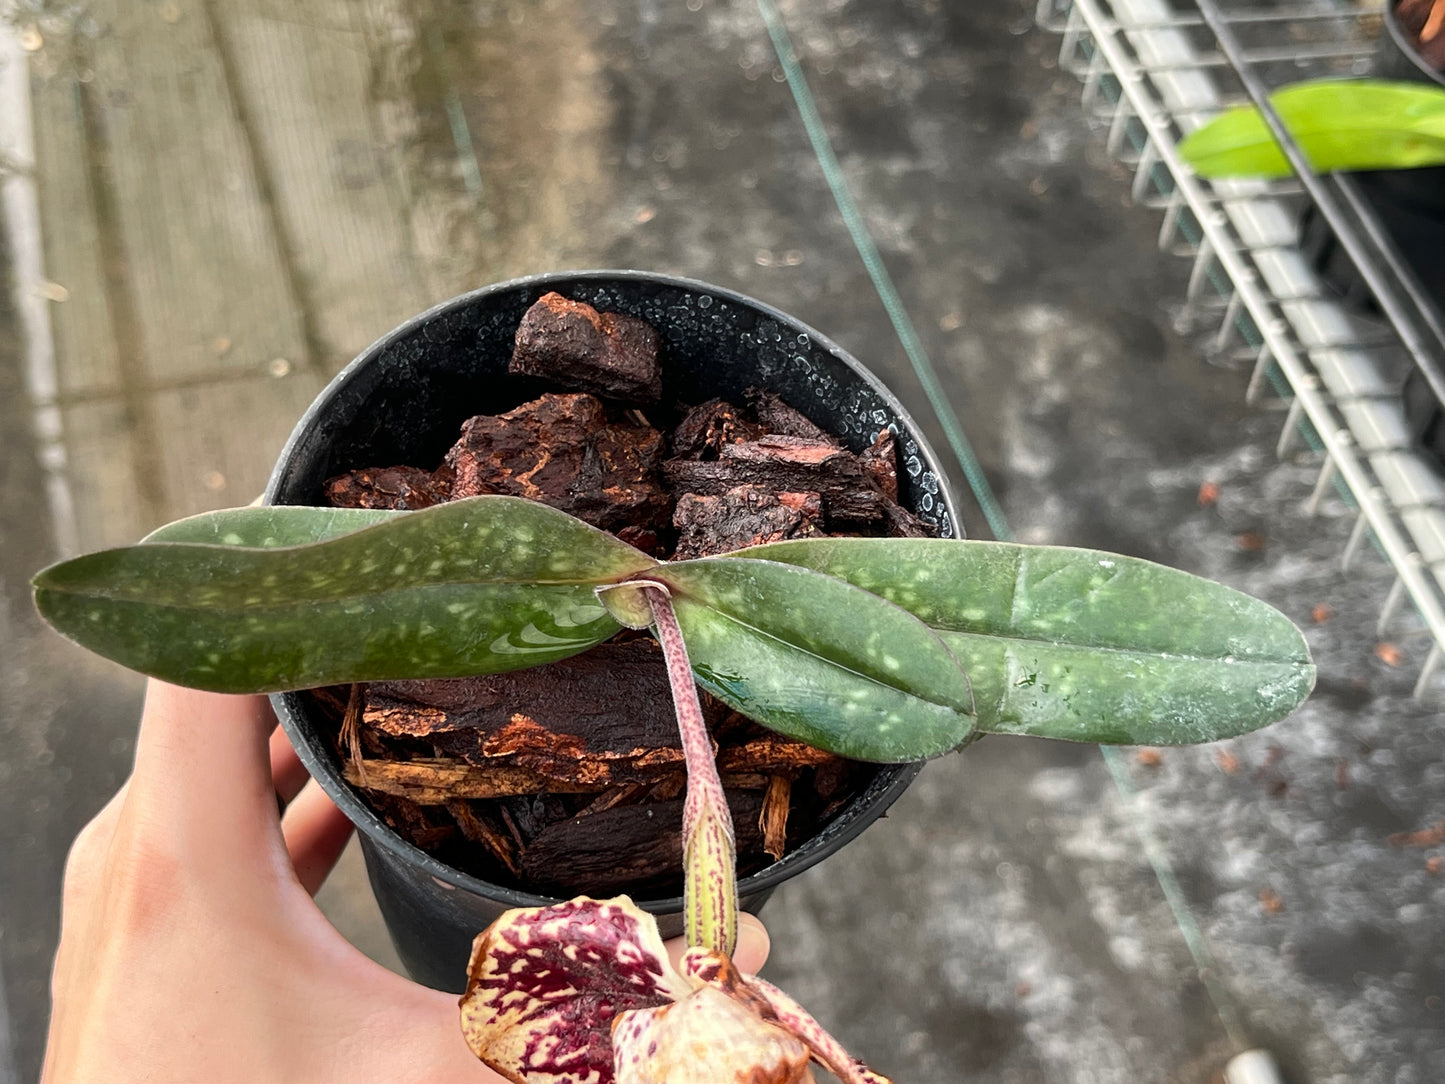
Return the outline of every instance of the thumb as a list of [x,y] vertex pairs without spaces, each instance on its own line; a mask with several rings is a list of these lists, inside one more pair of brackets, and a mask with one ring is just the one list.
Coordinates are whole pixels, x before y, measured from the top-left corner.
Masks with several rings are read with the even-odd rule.
[[268,741],[277,724],[266,697],[222,695],[150,681],[138,739],[129,799],[142,823],[161,834],[189,860],[213,860],[226,865],[239,853],[254,854],[258,847],[279,842],[278,820]]
[[[738,915],[738,931],[737,944],[732,957],[734,964],[742,971],[748,974],[754,974],[762,968],[770,953],[770,938],[761,921],[751,913],[743,912]],[[673,938],[665,944],[669,960],[675,970],[679,967],[687,946],[683,938]]]
[[763,967],[770,954],[770,936],[760,919],[749,913],[744,912],[739,915],[737,946],[733,956],[734,962],[741,971],[750,974],[755,974]]

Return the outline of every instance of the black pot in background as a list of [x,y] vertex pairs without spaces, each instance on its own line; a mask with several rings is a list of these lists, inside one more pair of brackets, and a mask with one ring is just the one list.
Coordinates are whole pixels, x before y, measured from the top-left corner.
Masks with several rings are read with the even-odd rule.
[[[1355,171],[1351,175],[1429,298],[1436,299],[1438,308],[1445,304],[1445,257],[1445,166],[1410,169]],[[1301,247],[1326,283],[1347,303],[1363,311],[1378,312],[1372,296],[1324,220],[1310,204],[1302,216]],[[1396,18],[1393,1],[1384,15],[1384,30],[1377,42],[1375,75],[1380,79],[1432,83],[1445,90],[1445,76],[1423,63]]]
[[1401,395],[1406,424],[1415,445],[1429,462],[1445,471],[1445,410],[1424,376],[1418,368],[1412,368],[1406,378]]
[[[896,398],[849,354],[796,319],[746,296],[694,281],[634,271],[587,271],[541,275],[488,287],[446,302],[412,319],[368,348],[332,381],[298,423],[274,470],[264,498],[274,504],[321,504],[323,481],[346,470],[378,465],[439,463],[469,416],[502,412],[538,396],[547,386],[506,373],[515,331],[525,310],[547,291],[647,320],[661,334],[665,401],[694,404],[715,396],[739,400],[749,386],[765,386],[857,451],[868,445],[881,427],[894,426],[898,438],[900,502],[948,534],[962,536],[952,495],[935,456]],[[344,783],[334,749],[304,698],[288,693],[271,698],[281,722],[311,774],[356,825],[374,893],[400,958],[417,982],[460,992],[472,938],[507,908],[545,904],[552,899],[494,885],[453,869],[400,838]],[[840,848],[885,812],[916,776],[920,765],[881,766],[870,785],[819,835],[738,885],[743,907],[758,911],[777,886]],[[681,932],[681,898],[635,901],[658,917],[665,937]]]
[[[1445,166],[1409,170],[1379,171],[1359,175],[1362,185],[1390,235],[1438,313],[1445,314]],[[1403,408],[1413,440],[1426,459],[1445,470],[1445,409],[1418,368],[1411,368],[1402,391]],[[1431,83],[1445,91],[1445,74],[1427,65],[1415,50],[1405,30],[1395,16],[1396,0],[1386,10],[1378,60],[1379,74],[1384,78]]]
[[[1395,170],[1354,171],[1350,174],[1435,310],[1445,319],[1445,166]],[[1379,316],[1380,308],[1352,261],[1313,204],[1307,203],[1301,217],[1300,248],[1325,284],[1353,310]],[[1402,402],[1413,441],[1426,459],[1445,471],[1445,409],[1418,368],[1411,367],[1402,390]],[[1375,76],[1383,79],[1431,83],[1445,90],[1445,75],[1425,64],[1394,14],[1398,0],[1392,0],[1383,16],[1384,30],[1377,43]]]

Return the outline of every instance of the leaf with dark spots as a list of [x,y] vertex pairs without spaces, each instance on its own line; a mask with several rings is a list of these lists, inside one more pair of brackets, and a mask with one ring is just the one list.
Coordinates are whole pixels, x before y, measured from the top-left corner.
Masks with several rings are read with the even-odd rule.
[[696,676],[704,688],[746,715],[783,734],[853,759],[883,762],[917,760],[951,750],[970,737],[974,724],[969,684],[958,662],[936,633],[900,607],[837,579],[780,563],[724,557],[662,565],[650,574],[670,588]]
[[[158,541],[92,554],[53,566],[35,577],[37,607],[55,627],[84,646],[133,669],[177,683],[223,692],[263,692],[394,678],[450,677],[503,671],[556,661],[610,638],[619,628],[592,593],[596,585],[621,579],[652,565],[651,559],[607,534],[545,506],[514,498],[484,496],[413,513],[365,513],[387,517],[372,526],[309,544],[278,548]],[[265,540],[352,522],[362,513],[327,510],[315,516],[236,515],[221,535]],[[217,521],[189,529],[215,531]]]
[[898,604],[938,631],[971,677],[981,730],[1084,741],[1159,745],[1203,742],[1247,732],[1288,715],[1311,690],[1316,672],[1301,634],[1285,616],[1263,602],[1213,582],[1142,560],[1088,550],[991,542],[926,539],[822,539],[778,543],[739,552],[743,555],[794,564],[840,578]]

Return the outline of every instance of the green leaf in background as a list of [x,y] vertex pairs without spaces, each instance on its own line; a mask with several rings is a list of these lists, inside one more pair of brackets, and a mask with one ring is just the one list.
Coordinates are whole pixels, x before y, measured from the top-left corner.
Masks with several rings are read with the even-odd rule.
[[[519,498],[477,497],[391,517],[369,527],[313,544],[269,549],[158,540],[88,555],[50,567],[35,578],[36,606],[57,629],[85,647],[143,673],[173,682],[221,692],[271,692],[344,682],[471,675],[539,665],[577,653],[614,635],[619,628],[595,598],[592,588],[652,566],[650,557],[557,510]],[[259,508],[228,520],[240,537],[305,537],[307,516],[288,512],[266,524]],[[311,528],[340,523],[330,509]],[[209,530],[195,524],[178,532]]]
[[1142,560],[1081,549],[933,539],[818,539],[778,543],[737,551],[743,556],[795,564],[836,576],[898,604],[935,629],[971,677],[980,730],[1103,743],[1178,744],[1209,741],[1250,731],[1289,714],[1312,689],[1315,672],[1302,636],[1287,618],[1266,604],[1222,585]]
[[[1392,169],[1445,164],[1445,90],[1422,83],[1357,80],[1331,80],[1300,83],[1275,92],[1269,99],[1317,173],[1339,170]],[[1270,178],[1289,176],[1293,171],[1256,108],[1249,106],[1229,110],[1181,140],[1178,149],[1184,160],[1202,176],[1213,178],[1248,176]]]
[[736,559],[730,556],[663,564],[648,574],[667,585],[699,684],[741,712],[771,728],[815,746],[861,760],[888,762],[915,760],[947,752],[963,743],[974,731],[972,698],[965,673],[938,635],[898,606],[832,577],[770,561]]

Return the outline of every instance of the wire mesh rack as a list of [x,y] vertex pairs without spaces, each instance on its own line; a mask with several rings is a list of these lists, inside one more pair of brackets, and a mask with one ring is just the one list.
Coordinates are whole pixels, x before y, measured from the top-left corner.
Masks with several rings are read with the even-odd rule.
[[[1317,456],[1321,470],[1305,509],[1312,516],[1342,507],[1355,518],[1339,560],[1345,573],[1384,572],[1378,635],[1429,637],[1414,694],[1439,693],[1438,671],[1445,648],[1445,482],[1416,442],[1401,393],[1406,383],[1422,388],[1431,409],[1445,399],[1445,325],[1355,177],[1345,174],[1315,175],[1266,100],[1273,89],[1307,78],[1368,76],[1378,71],[1384,7],[1329,0],[1294,5],[1243,0],[1038,0],[1037,24],[1061,35],[1060,66],[1081,80],[1083,108],[1105,131],[1108,151],[1133,169],[1132,195],[1136,203],[1163,211],[1159,246],[1192,260],[1183,319],[1209,328],[1208,351],[1250,369],[1246,400],[1283,413],[1278,453]],[[1252,102],[1259,105],[1297,174],[1286,181],[1204,180],[1182,163],[1176,144],[1223,109]],[[1346,264],[1353,287],[1342,296],[1339,282],[1301,228],[1325,239],[1334,260]],[[1367,558],[1372,548],[1385,562]]]

